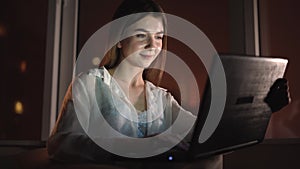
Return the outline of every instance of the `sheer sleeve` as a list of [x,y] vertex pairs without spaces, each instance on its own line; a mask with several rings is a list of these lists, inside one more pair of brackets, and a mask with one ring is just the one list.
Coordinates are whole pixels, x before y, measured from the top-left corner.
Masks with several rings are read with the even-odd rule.
[[[180,105],[179,104],[171,94],[167,92],[165,96],[166,100],[166,105],[165,110],[167,115],[168,113],[170,117],[171,116],[170,120],[169,124],[172,125],[173,129],[174,131],[175,129],[175,133],[182,135],[186,135],[183,141],[185,142],[189,142],[191,139],[193,132],[193,124],[194,124],[196,120],[196,116],[194,115],[190,112],[186,110]],[[176,124],[175,126],[173,125]]]
[[[104,160],[110,157],[108,153],[102,149],[91,140],[85,132],[82,127],[88,125],[88,122],[81,122],[81,125],[76,114],[74,106],[74,102],[81,102],[80,104],[84,105],[81,111],[86,113],[82,116],[88,116],[84,118],[88,120],[89,112],[89,100],[88,96],[86,92],[84,92],[86,86],[80,83],[72,83],[69,87],[65,96],[61,110],[55,126],[48,140],[47,145],[48,152],[51,158],[55,160],[67,162],[91,161],[95,161]],[[77,100],[72,98],[72,87],[76,87],[76,90],[80,90],[80,96],[77,96]]]

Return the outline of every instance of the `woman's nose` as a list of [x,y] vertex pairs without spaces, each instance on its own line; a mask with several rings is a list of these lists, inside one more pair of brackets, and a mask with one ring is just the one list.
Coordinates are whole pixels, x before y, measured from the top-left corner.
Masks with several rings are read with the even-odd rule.
[[147,40],[147,43],[146,48],[153,48],[157,47],[157,43],[155,37],[153,36],[149,36]]

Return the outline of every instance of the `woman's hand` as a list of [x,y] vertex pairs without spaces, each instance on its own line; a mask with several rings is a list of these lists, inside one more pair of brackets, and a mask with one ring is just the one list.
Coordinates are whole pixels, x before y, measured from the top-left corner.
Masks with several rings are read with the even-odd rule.
[[264,100],[268,105],[271,109],[272,112],[276,112],[278,111],[290,103],[291,100],[289,91],[288,82],[285,78],[280,78],[276,80],[271,87],[269,92]]

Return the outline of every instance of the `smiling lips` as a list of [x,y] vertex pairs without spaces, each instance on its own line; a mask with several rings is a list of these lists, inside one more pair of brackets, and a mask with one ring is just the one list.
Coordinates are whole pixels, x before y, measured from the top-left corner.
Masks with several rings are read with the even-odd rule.
[[145,58],[149,58],[149,59],[153,57],[155,55],[142,54],[140,54],[141,56]]
[[151,58],[155,56],[155,52],[150,52],[152,53],[140,53],[141,56],[145,58]]

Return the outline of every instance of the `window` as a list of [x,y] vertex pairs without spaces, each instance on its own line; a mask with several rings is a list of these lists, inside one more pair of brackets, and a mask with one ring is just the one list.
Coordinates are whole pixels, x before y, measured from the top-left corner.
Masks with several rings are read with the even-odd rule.
[[44,86],[45,60],[46,41],[47,29],[47,15],[48,1],[44,0],[32,0],[28,1],[16,0],[6,0],[1,1],[0,10],[0,55],[2,59],[0,69],[1,74],[0,93],[0,140],[40,140],[41,136]]
[[260,31],[261,37],[261,52],[263,56],[275,56],[287,58],[289,62],[285,76],[289,81],[290,92],[292,100],[292,103],[279,112],[275,113],[272,117],[267,134],[267,138],[299,138],[300,136],[299,124],[300,116],[300,93],[299,89],[300,83],[298,72],[300,71],[299,65],[300,61],[299,54],[300,34],[299,23],[300,12],[298,8],[300,4],[298,0],[262,0],[259,5],[260,15],[261,16],[260,23],[261,27]]

